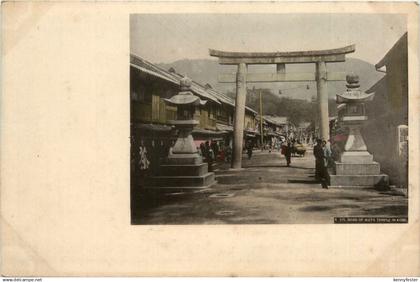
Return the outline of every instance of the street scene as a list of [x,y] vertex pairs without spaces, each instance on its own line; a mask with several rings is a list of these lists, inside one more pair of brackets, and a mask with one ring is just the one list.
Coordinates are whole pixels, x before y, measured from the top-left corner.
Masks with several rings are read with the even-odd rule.
[[[408,83],[406,18],[401,15],[389,16],[385,22],[380,15],[265,15],[263,21],[253,14],[235,15],[130,15],[130,56],[131,170],[131,224],[273,224],[408,223]],[[383,43],[369,40],[372,33],[383,34]],[[305,37],[308,26],[314,26],[312,34]]]
[[287,224],[300,223],[333,223],[334,217],[353,216],[370,216],[403,217],[407,215],[407,198],[401,192],[394,190],[362,189],[326,189],[314,179],[314,160],[311,152],[304,157],[293,158],[291,166],[287,168],[285,158],[278,152],[271,153],[256,151],[252,159],[243,161],[244,169],[240,171],[230,171],[227,164],[222,164],[215,171],[217,183],[209,189],[194,191],[167,191],[156,196],[145,193],[138,195],[136,200],[138,204],[133,224],[276,224],[283,223]]

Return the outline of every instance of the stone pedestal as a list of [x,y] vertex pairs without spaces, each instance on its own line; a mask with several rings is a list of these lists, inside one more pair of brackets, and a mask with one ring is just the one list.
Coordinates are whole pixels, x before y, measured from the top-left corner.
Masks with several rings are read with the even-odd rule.
[[334,171],[330,175],[330,188],[370,188],[375,187],[380,188],[384,188],[388,187],[389,181],[388,175],[382,174],[380,172],[380,164],[374,161],[373,160],[373,156],[367,151],[362,137],[360,134],[359,130],[357,130],[355,135],[349,135],[346,144],[345,150],[340,157],[340,160],[335,163]]
[[208,164],[203,162],[202,157],[198,152],[191,133],[194,126],[198,124],[198,121],[194,120],[177,120],[175,121],[169,121],[170,124],[175,125],[179,132],[178,138],[169,154],[165,164],[161,165],[159,175],[155,176],[150,179],[150,184],[152,187],[164,189],[176,189],[180,190],[189,189],[200,189],[207,188],[216,183],[214,172],[208,172]]
[[185,77],[180,81],[181,91],[170,99],[166,99],[167,102],[178,107],[177,112],[178,119],[169,121],[170,124],[175,126],[178,131],[178,137],[174,145],[171,149],[165,163],[160,166],[159,175],[150,178],[147,187],[157,189],[174,189],[181,190],[198,188],[199,189],[206,188],[216,183],[214,172],[208,172],[208,164],[203,162],[202,158],[199,154],[191,134],[193,129],[199,122],[193,119],[197,108],[195,107],[206,103],[195,96],[190,90],[192,81]]

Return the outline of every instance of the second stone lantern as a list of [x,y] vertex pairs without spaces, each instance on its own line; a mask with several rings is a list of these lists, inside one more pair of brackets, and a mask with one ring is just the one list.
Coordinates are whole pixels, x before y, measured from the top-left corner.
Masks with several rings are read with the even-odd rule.
[[190,78],[185,77],[180,80],[180,92],[176,95],[166,100],[167,103],[177,106],[177,120],[172,120],[168,122],[178,130],[178,136],[174,146],[170,149],[169,154],[164,164],[160,166],[159,175],[151,178],[152,186],[159,188],[183,189],[200,188],[207,188],[215,183],[215,176],[213,172],[208,172],[208,164],[203,162],[202,156],[199,154],[192,135],[193,128],[200,123],[193,118],[196,108],[206,103],[192,93],[190,90],[192,82]]
[[359,77],[353,74],[346,77],[347,85],[347,89],[344,93],[336,95],[336,102],[339,104],[345,104],[344,113],[340,116],[339,121],[343,126],[348,128],[349,132],[345,146],[339,160],[335,162],[334,172],[330,177],[330,186],[348,188],[354,187],[358,188],[365,187],[388,187],[388,176],[380,173],[380,164],[373,160],[373,155],[368,152],[366,145],[360,131],[363,124],[368,118],[366,114],[366,102],[371,101],[374,94],[366,94],[359,89]]

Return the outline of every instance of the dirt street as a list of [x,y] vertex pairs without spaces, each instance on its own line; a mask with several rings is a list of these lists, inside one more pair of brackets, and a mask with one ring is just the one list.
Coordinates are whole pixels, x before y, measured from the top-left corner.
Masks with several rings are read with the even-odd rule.
[[285,158],[278,152],[266,152],[254,151],[253,159],[249,160],[243,155],[243,170],[230,170],[228,164],[219,164],[215,172],[218,183],[209,189],[190,192],[168,192],[152,196],[148,194],[140,193],[135,199],[132,224],[254,224],[333,223],[334,217],[351,216],[393,217],[407,216],[407,197],[392,191],[381,191],[373,189],[326,189],[314,180],[314,158],[310,150],[304,157],[293,157],[291,166],[287,168]]

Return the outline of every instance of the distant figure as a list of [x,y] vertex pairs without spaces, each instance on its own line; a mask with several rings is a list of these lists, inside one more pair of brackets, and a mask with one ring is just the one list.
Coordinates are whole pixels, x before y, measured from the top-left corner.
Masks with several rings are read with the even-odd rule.
[[333,142],[331,147],[332,155],[332,159],[336,161],[338,161],[339,157],[341,153],[341,150],[339,145],[338,142],[334,142],[334,144]]
[[322,180],[323,176],[324,158],[324,152],[322,146],[322,140],[320,139],[316,139],[316,144],[313,149],[313,153],[315,158],[315,176],[316,180]]
[[142,170],[147,170],[149,167],[150,161],[148,160],[147,153],[148,155],[147,151],[146,146],[145,148],[144,143],[141,139],[141,142],[139,148],[139,168],[142,172]]
[[206,155],[206,151],[204,143],[200,143],[200,155],[203,157],[207,156]]
[[323,156],[323,161],[324,159],[323,166],[323,178],[326,180],[328,180],[328,173],[327,168],[330,166],[331,162],[332,153],[330,147],[331,146],[328,146],[326,141],[325,140],[322,142]]
[[210,146],[214,153],[215,157],[216,158],[219,154],[219,147],[217,141],[212,141]]
[[205,160],[208,164],[208,169],[210,172],[213,171],[214,153],[214,152],[210,145],[209,141],[206,141],[205,144],[204,152]]
[[289,167],[291,162],[292,148],[292,144],[289,140],[285,148],[285,156],[287,164],[288,168]]
[[232,150],[231,146],[227,145],[225,151],[225,161],[227,162],[231,162],[232,158]]
[[204,151],[203,153],[206,159],[208,159],[209,153],[210,148],[211,150],[210,146],[209,141],[206,141],[204,147]]
[[251,140],[250,139],[247,143],[247,146],[246,146],[248,158],[250,160],[252,157],[253,148],[253,144]]
[[208,168],[209,172],[212,172],[213,170],[213,163],[215,159],[215,155],[213,149],[209,148],[208,153],[207,159],[208,161]]

